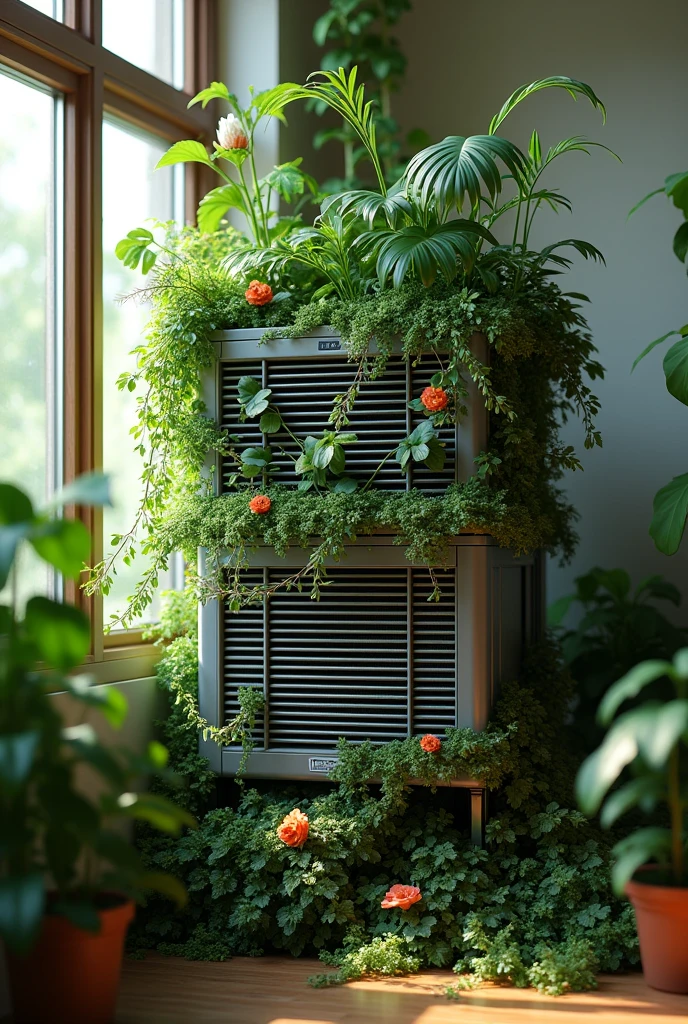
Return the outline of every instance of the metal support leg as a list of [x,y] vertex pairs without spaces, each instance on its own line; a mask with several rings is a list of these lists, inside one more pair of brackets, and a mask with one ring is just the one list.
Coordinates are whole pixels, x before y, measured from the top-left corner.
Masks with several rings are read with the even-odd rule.
[[482,788],[470,788],[471,810],[471,840],[474,845],[484,847],[485,843],[486,803],[486,791]]

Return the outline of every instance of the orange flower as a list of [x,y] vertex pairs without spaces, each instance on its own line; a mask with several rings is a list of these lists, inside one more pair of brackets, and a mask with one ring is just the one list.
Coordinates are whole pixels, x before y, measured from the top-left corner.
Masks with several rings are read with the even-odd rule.
[[248,303],[255,306],[261,306],[270,303],[273,298],[273,293],[271,288],[267,283],[263,283],[257,280],[250,281],[249,288],[245,291],[245,297]]
[[308,817],[297,808],[289,813],[283,820],[277,830],[278,837],[287,845],[291,847],[301,847],[307,840],[309,829]]
[[421,900],[422,895],[418,887],[399,884],[394,884],[386,894],[385,899],[380,903],[383,909],[398,908],[404,911],[409,909],[412,905]]
[[441,747],[441,742],[439,738],[431,734],[425,734],[420,741],[420,746],[425,752],[434,753],[438,752]]
[[258,495],[250,500],[249,505],[251,512],[258,514],[263,514],[268,512],[271,507],[271,500],[269,496],[265,495]]
[[427,410],[433,412],[439,411],[447,407],[448,401],[448,397],[443,388],[436,388],[428,386],[423,390],[420,400]]

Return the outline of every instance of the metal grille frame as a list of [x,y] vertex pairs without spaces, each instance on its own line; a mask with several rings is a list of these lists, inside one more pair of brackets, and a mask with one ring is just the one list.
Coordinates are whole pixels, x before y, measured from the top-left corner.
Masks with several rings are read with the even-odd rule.
[[[218,601],[210,601],[200,609],[199,705],[202,715],[212,724],[223,724],[236,710],[236,686],[250,684],[262,686],[266,695],[266,722],[257,724],[247,777],[313,779],[326,773],[326,761],[336,756],[336,737],[347,734],[354,743],[368,737],[376,742],[457,726],[483,730],[502,681],[516,677],[522,652],[537,630],[532,608],[537,560],[500,549],[490,536],[466,534],[454,539],[447,564],[439,569],[446,579],[444,605],[425,602],[429,589],[426,566],[411,565],[392,536],[377,535],[349,546],[346,559],[332,566],[333,580],[326,599],[345,611],[358,573],[360,595],[354,603],[364,612],[370,593],[370,579],[393,579],[399,608],[392,615],[392,636],[381,636],[375,653],[377,665],[374,685],[366,691],[361,682],[368,670],[373,650],[364,634],[359,645],[353,639],[348,657],[350,682],[333,670],[330,679],[309,679],[308,657],[302,670],[301,648],[308,647],[309,616],[315,632],[322,627],[324,604],[311,602],[308,594],[273,598],[230,617]],[[296,549],[280,560],[271,548],[262,548],[252,554],[249,572],[256,576],[287,572],[303,563],[303,553]],[[241,751],[206,741],[200,748],[218,774],[233,775],[238,767]],[[316,675],[328,637],[315,642]],[[298,624],[288,621],[298,602]],[[200,571],[204,569],[204,552],[200,553]],[[336,713],[341,713],[341,728],[336,726]],[[437,634],[446,631],[444,645]],[[361,718],[355,718],[358,700]]]

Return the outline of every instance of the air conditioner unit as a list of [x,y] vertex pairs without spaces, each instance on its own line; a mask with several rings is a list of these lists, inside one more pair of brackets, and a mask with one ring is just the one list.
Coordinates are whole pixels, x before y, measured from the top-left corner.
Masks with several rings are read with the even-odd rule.
[[[333,765],[338,737],[379,742],[427,732],[442,733],[447,726],[484,728],[501,681],[517,676],[523,650],[537,632],[543,611],[540,558],[514,556],[485,535],[463,534],[453,539],[445,564],[435,570],[442,594],[438,603],[427,601],[433,586],[427,566],[410,564],[392,536],[382,534],[361,539],[347,549],[347,557],[327,570],[331,582],[317,603],[305,592],[279,590],[266,602],[231,613],[217,601],[208,602],[200,611],[199,709],[209,722],[220,725],[237,714],[237,687],[251,684],[263,688],[266,700],[246,774],[250,778],[323,779]],[[206,385],[205,401],[221,426],[253,446],[265,443],[256,421],[239,422],[238,378],[250,374],[269,388],[292,433],[301,438],[323,431],[335,395],[345,391],[357,373],[335,333],[323,328],[307,338],[262,341],[262,330],[217,332],[218,359]],[[409,399],[419,396],[438,364],[428,355],[414,364],[394,355],[383,377],[363,385],[349,422],[360,441],[347,452],[347,474],[366,480],[379,461],[423,418],[408,408]],[[440,473],[415,464],[406,479],[389,460],[375,484],[390,491],[414,487],[429,493],[443,492],[449,482],[468,479],[474,469],[473,458],[487,446],[487,414],[475,392],[468,401],[468,415],[459,426],[442,429],[448,459]],[[269,583],[305,563],[304,551],[291,549],[283,560],[269,547],[252,553],[246,583]],[[235,774],[242,751],[206,742],[201,747],[218,773]],[[472,789],[474,838],[479,831],[483,803],[480,780],[458,779],[454,783]],[[286,456],[274,458],[284,482],[293,482],[293,462]],[[287,434],[270,436],[270,445],[298,453]],[[222,493],[231,469],[220,461],[216,469],[217,491]],[[476,349],[485,344],[483,337],[475,336]]]

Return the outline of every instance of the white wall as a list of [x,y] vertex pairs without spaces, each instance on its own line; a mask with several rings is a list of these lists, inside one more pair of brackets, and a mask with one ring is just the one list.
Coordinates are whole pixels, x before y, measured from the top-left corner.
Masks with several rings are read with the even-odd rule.
[[[573,577],[594,565],[627,567],[637,579],[654,572],[666,574],[688,593],[688,544],[672,559],[658,553],[647,533],[654,491],[673,476],[688,469],[688,411],[666,393],[659,353],[630,374],[631,361],[649,340],[688,321],[688,289],[685,273],[671,251],[671,239],[680,219],[668,202],[659,197],[627,223],[626,213],[639,198],[662,183],[667,174],[688,168],[688,135],[686,128],[688,5],[684,0],[657,0],[651,6],[634,0],[580,0],[573,6],[560,0],[494,0],[489,5],[460,3],[456,0],[415,0],[414,10],[403,19],[398,32],[409,60],[407,82],[395,101],[395,113],[407,127],[424,126],[436,140],[447,134],[485,133],[491,116],[518,85],[555,73],[588,81],[608,107],[607,126],[589,106],[555,90],[532,97],[507,121],[502,132],[523,146],[536,126],[547,144],[578,133],[606,143],[623,158],[622,166],[602,152],[563,157],[551,179],[574,203],[574,215],[544,215],[536,245],[567,237],[581,237],[595,243],[607,257],[607,269],[577,261],[566,282],[567,290],[583,291],[590,297],[589,320],[607,375],[595,388],[602,401],[603,450],[583,454],[584,472],[570,475],[565,486],[581,514],[579,550],[571,567],[549,566],[549,600],[569,591]],[[581,449],[580,426],[576,422],[566,428],[566,440]]]

